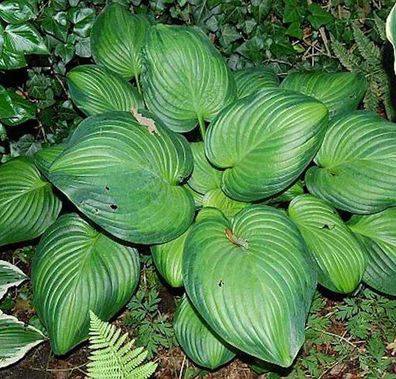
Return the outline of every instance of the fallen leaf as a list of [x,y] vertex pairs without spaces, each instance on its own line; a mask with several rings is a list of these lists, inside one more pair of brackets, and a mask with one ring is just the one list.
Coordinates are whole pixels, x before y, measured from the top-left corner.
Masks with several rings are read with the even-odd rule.
[[395,340],[387,345],[387,350],[390,350],[391,355],[396,355],[396,338]]
[[155,134],[159,136],[160,135],[156,127],[155,122],[153,119],[145,117],[137,111],[137,108],[131,107],[131,112],[134,117],[137,121],[137,122],[143,126],[147,127],[148,130],[150,134],[154,135]]

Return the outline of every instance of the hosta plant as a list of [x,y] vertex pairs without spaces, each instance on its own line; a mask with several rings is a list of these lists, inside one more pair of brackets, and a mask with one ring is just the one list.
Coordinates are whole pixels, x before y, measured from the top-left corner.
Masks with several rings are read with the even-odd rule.
[[[74,68],[68,75],[69,94],[76,107],[87,117],[62,144],[41,150],[32,160],[16,159],[0,167],[0,244],[9,244],[42,236],[33,261],[32,276],[34,303],[41,321],[46,328],[55,354],[63,355],[88,338],[90,310],[106,322],[121,310],[137,287],[139,267],[138,251],[141,245],[149,245],[157,269],[169,286],[185,288],[186,296],[179,306],[174,326],[179,343],[189,357],[199,365],[213,369],[225,364],[240,352],[285,368],[291,365],[304,342],[305,323],[317,284],[340,294],[350,294],[363,282],[386,294],[395,295],[396,249],[394,238],[396,195],[396,129],[394,124],[375,115],[358,109],[366,89],[365,77],[352,73],[292,72],[281,82],[269,68],[261,66],[231,72],[221,55],[203,33],[194,27],[153,24],[140,15],[134,15],[117,3],[106,7],[94,25],[91,40],[94,62]],[[63,215],[57,219],[63,202]]]

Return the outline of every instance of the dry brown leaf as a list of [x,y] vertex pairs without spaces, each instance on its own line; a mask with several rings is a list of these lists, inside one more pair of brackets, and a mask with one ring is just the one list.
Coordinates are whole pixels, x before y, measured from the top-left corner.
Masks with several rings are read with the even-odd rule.
[[388,344],[387,347],[387,351],[388,349],[391,353],[391,355],[396,355],[396,338],[393,342]]
[[131,112],[134,117],[140,125],[147,127],[148,130],[150,134],[154,135],[155,134],[159,136],[160,135],[156,127],[154,120],[146,117],[141,114],[137,111],[137,108],[131,107]]

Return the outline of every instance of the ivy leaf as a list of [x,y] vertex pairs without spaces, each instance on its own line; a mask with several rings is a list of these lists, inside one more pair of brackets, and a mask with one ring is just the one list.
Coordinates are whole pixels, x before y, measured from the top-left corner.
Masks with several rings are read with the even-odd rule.
[[15,112],[9,92],[2,86],[0,84],[0,119],[3,119],[8,118],[13,116]]
[[6,23],[15,24],[23,23],[27,21],[35,18],[37,14],[37,9],[35,1],[21,0],[6,0],[0,3],[0,16]]
[[70,19],[74,26],[73,30],[75,34],[83,38],[89,37],[90,31],[95,20],[96,16],[95,10],[91,8],[76,8],[72,10],[70,15]]
[[48,50],[42,38],[37,30],[29,23],[24,24],[16,25],[9,24],[5,29],[5,38],[9,40],[11,44],[17,52],[25,54],[48,54]]
[[311,13],[308,17],[309,22],[310,22],[314,29],[320,29],[318,28],[329,23],[333,20],[333,17],[330,12],[327,11],[323,9],[320,5],[313,3],[308,6],[308,11]]
[[303,32],[302,28],[299,22],[294,22],[290,24],[285,33],[290,36],[298,39],[302,39],[304,35]]
[[21,68],[26,66],[27,64],[24,54],[21,52],[17,51],[8,35],[4,32],[3,36],[4,40],[2,52],[2,56],[0,58],[0,69],[8,70]]
[[35,105],[13,91],[7,91],[11,99],[14,110],[14,113],[10,116],[2,120],[3,123],[8,126],[15,126],[23,123],[27,121],[35,118],[36,113],[36,109]]

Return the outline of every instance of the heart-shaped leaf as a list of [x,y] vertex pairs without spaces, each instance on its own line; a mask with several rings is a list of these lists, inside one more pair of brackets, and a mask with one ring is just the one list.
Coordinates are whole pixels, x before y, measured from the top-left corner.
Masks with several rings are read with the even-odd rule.
[[102,67],[93,65],[85,65],[74,68],[68,75],[68,85],[71,98],[78,108],[87,115],[94,115],[110,111],[129,111],[133,108],[139,108],[142,104],[142,100],[136,90],[126,81],[116,74]]
[[234,79],[223,58],[200,29],[180,26],[171,26],[159,24],[150,29],[143,52],[145,69],[143,73],[142,80],[145,101],[149,109],[159,117],[171,129],[178,132],[186,132],[191,130],[197,125],[198,119],[202,126],[204,120],[210,121],[227,105],[235,99],[236,91]]
[[18,158],[8,162],[0,167],[0,246],[33,239],[41,235],[56,219],[61,209],[61,201],[53,194],[51,184],[43,180],[38,170],[31,162],[24,158]]
[[177,311],[175,316],[174,327],[176,337],[182,349],[190,359],[198,365],[209,369],[214,370],[227,363],[234,358],[235,353],[228,348],[225,344],[209,327],[194,308],[188,299],[185,296],[178,305]]
[[24,324],[14,317],[6,314],[0,311],[0,369],[15,363],[24,357],[28,351],[45,340],[44,336],[40,331],[33,327]]
[[281,191],[293,183],[304,170],[318,150],[327,126],[327,109],[323,104],[316,100],[301,94],[280,89],[268,89],[239,100],[222,112],[209,128],[205,142],[205,149],[207,157],[214,165],[225,169],[222,178],[222,190],[231,198],[242,201],[251,201],[263,199]]
[[151,246],[151,254],[155,265],[161,275],[170,286],[175,287],[179,287],[183,286],[182,265],[184,247],[186,239],[189,233],[189,229],[177,238],[164,244],[155,245]]
[[141,56],[141,52],[146,34],[150,26],[148,19],[142,15],[134,15],[120,4],[114,3],[105,8],[98,17],[93,26],[91,33],[91,46],[92,54],[96,63],[104,66],[112,71],[117,73],[128,80],[139,75],[142,69]]
[[255,67],[247,68],[233,72],[237,88],[237,92],[238,98],[240,98],[251,95],[263,89],[279,87],[279,80],[277,76],[273,70],[269,68],[262,66]]
[[194,211],[194,204],[191,194],[179,184],[190,175],[193,165],[192,154],[187,142],[183,137],[172,132],[156,121],[156,132],[150,132],[147,126],[138,124],[130,113],[122,112],[112,112],[88,118],[81,123],[71,138],[65,151],[55,160],[50,169],[49,178],[87,216],[114,236],[131,242],[151,244],[167,242],[181,235],[192,222]]
[[367,89],[367,81],[363,75],[359,73],[345,72],[330,73],[321,71],[315,72],[297,72],[289,74],[281,84],[283,88],[296,91],[315,98],[323,102],[328,107],[330,118],[356,109],[362,100]]
[[248,354],[284,367],[290,366],[304,341],[304,331],[305,321],[316,285],[316,274],[312,268],[312,264],[301,235],[296,227],[283,211],[263,205],[256,205],[243,209],[229,222],[220,212],[208,207],[193,227],[186,242],[183,269],[184,282],[188,296],[199,313],[216,333],[228,343]]
[[24,281],[28,278],[18,267],[4,260],[0,260],[0,301],[3,297],[7,291],[10,287],[18,286]]
[[[22,24],[10,24],[5,27],[4,34],[4,39],[8,41],[8,44],[14,48],[16,52],[23,54],[48,54],[49,52],[45,44],[43,39],[40,34],[34,26],[29,23],[24,23]],[[6,45],[6,42],[3,43]]]
[[386,294],[396,296],[396,208],[390,208],[386,210],[372,215],[364,216],[353,216],[348,223],[348,225],[359,239],[366,249],[368,262],[367,268],[364,274],[363,280],[373,288]]
[[139,277],[139,258],[136,250],[118,243],[98,232],[76,214],[68,214],[63,216],[46,231],[37,248],[32,267],[32,282],[35,308],[50,337],[52,349],[55,354],[65,354],[78,344],[88,338],[89,324],[89,311],[91,310],[103,320],[109,320],[130,298],[138,283]]
[[305,176],[305,181],[309,192],[329,202],[337,208],[354,213],[364,214],[378,212],[388,207],[396,205],[396,129],[394,124],[386,121],[375,114],[361,111],[356,111],[334,121],[329,127],[320,150],[315,158],[315,162],[318,167],[313,167],[308,170]]
[[310,195],[302,195],[297,197],[290,203],[288,211],[290,217],[298,227],[311,254],[317,264],[318,272],[318,281],[325,287],[333,291],[341,293],[350,293],[358,286],[362,278],[367,264],[366,255],[363,248],[350,230],[332,207],[325,202]]

